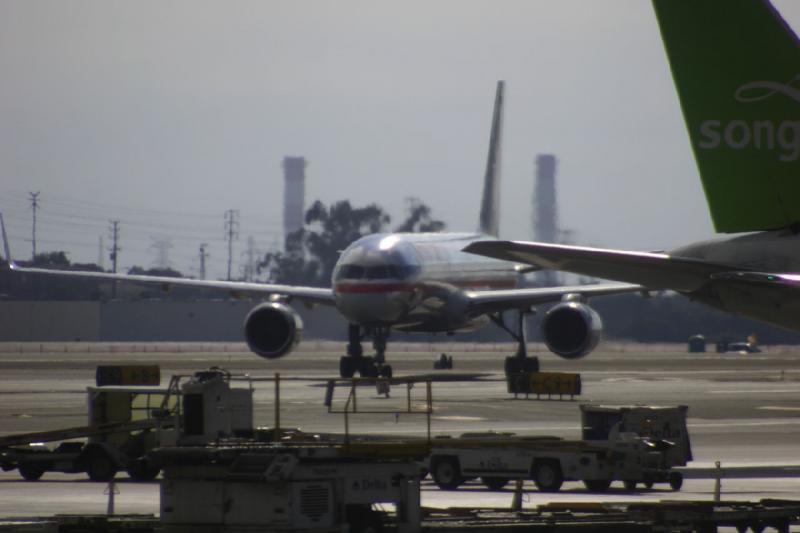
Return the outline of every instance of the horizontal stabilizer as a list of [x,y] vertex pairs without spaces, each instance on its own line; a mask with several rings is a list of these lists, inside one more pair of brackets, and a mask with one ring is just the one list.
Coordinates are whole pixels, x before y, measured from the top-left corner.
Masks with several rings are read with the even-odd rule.
[[705,285],[713,274],[734,270],[730,265],[719,265],[689,258],[682,258],[660,253],[637,252],[519,241],[477,241],[467,246],[464,251],[498,259],[535,265],[544,268],[559,270],[587,276],[642,285],[651,289],[668,289],[683,292],[694,291]]

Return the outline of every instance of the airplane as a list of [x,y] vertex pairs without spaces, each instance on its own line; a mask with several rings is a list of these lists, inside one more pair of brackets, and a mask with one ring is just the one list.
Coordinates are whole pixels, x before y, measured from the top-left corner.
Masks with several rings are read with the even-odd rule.
[[800,45],[797,36],[767,0],[740,0],[722,3],[714,0],[675,1],[653,0],[655,10],[705,194],[716,231],[735,235],[691,244],[666,252],[653,253],[516,241],[477,241],[466,246],[465,251],[483,256],[605,279],[639,284],[657,290],[669,289],[716,308],[800,332],[800,123]]
[[[558,302],[543,318],[545,342],[550,350],[563,358],[574,359],[588,354],[597,344],[603,327],[600,318],[586,303],[587,297],[642,290],[638,285],[613,283],[601,285],[548,288],[517,288],[521,274],[529,268],[464,253],[460,250],[470,243],[498,236],[499,163],[504,86],[501,80],[497,85],[480,217],[481,233],[396,233],[367,235],[355,241],[342,252],[334,269],[330,288],[307,287],[232,281],[219,281],[78,271],[63,271],[19,266],[12,260],[1,213],[0,221],[6,256],[11,269],[22,273],[158,285],[165,291],[175,286],[217,289],[236,295],[251,294],[268,296],[268,301],[256,305],[244,319],[244,337],[250,349],[257,355],[267,359],[283,357],[300,342],[303,321],[289,303],[294,299],[310,305],[333,305],[349,323],[347,355],[340,358],[340,376],[351,377],[357,372],[364,377],[392,377],[392,367],[384,360],[389,331],[453,333],[478,329],[491,321],[510,334],[517,343],[516,355],[505,358],[507,373],[539,370],[538,358],[526,355],[525,320],[534,305]],[[516,328],[507,327],[502,314],[507,311],[517,312]],[[362,340],[372,338],[375,356],[363,355]]]

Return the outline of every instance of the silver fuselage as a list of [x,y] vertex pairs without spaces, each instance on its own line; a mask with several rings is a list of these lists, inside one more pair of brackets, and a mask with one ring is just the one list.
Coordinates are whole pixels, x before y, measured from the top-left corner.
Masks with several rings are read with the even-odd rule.
[[343,251],[333,273],[332,285],[336,307],[349,322],[365,326],[387,326],[406,331],[444,332],[473,329],[486,323],[486,316],[471,316],[465,291],[508,289],[517,287],[519,277],[514,264],[461,252],[463,248],[472,241],[491,239],[485,235],[462,233],[395,233],[369,235],[356,241]]

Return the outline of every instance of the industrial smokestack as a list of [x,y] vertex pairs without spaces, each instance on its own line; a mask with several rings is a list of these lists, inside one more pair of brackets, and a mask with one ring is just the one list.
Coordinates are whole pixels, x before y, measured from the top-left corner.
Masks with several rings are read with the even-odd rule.
[[284,208],[283,217],[284,241],[287,236],[303,227],[304,215],[305,175],[305,170],[307,163],[304,157],[292,157],[286,156],[283,161],[283,166],[285,182],[284,191]]
[[[559,238],[557,208],[556,185],[555,181],[557,160],[553,154],[539,154],[536,158],[536,181],[534,189],[533,206],[533,233],[535,241],[549,243],[557,243]],[[537,281],[543,286],[553,286],[558,284],[557,273],[546,269],[536,275]]]

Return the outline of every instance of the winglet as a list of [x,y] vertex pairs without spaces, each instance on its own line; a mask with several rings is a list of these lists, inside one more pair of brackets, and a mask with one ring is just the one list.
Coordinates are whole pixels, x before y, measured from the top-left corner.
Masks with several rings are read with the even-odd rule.
[[16,268],[16,265],[12,258],[10,250],[9,242],[7,236],[2,214],[0,212],[0,231],[2,235],[4,250],[5,257],[9,267],[12,269]]

